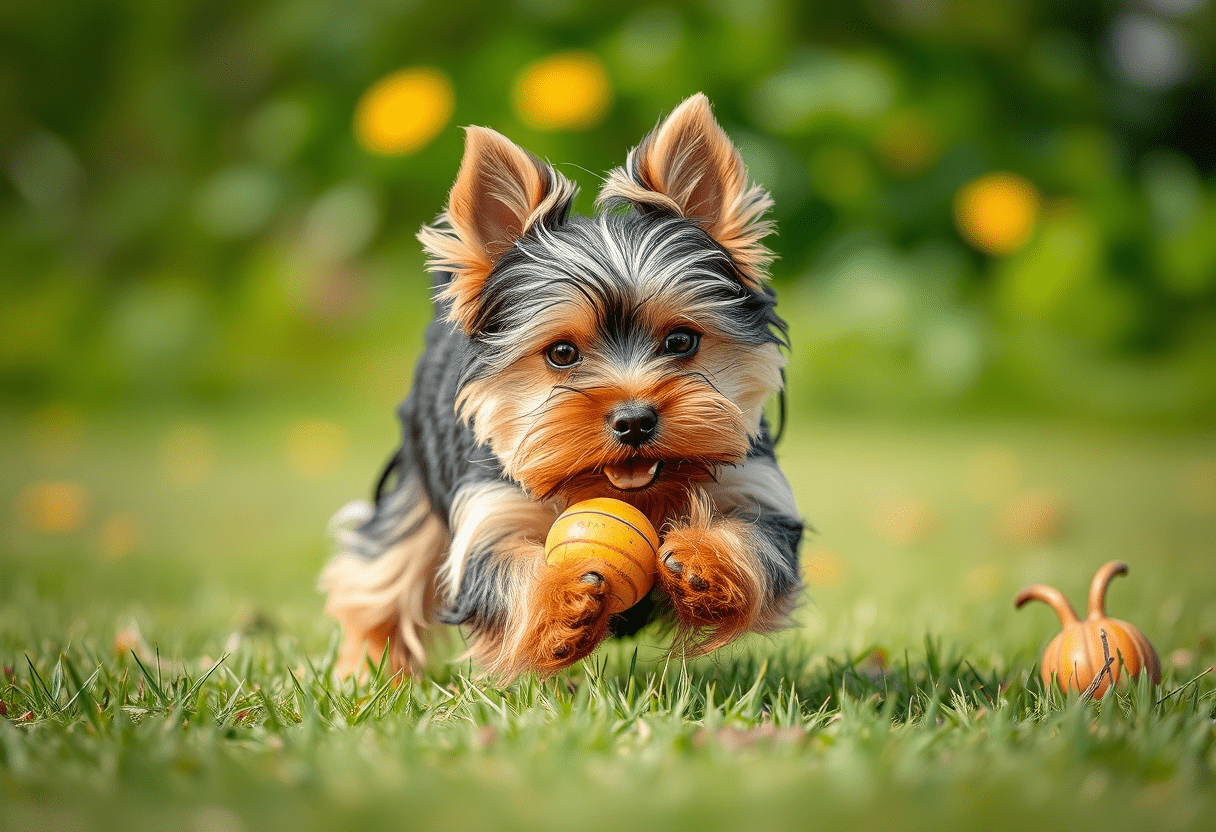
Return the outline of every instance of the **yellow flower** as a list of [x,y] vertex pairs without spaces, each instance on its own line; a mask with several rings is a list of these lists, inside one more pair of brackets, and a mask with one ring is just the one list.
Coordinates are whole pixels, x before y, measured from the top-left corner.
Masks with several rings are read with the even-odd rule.
[[1036,187],[1025,178],[1009,172],[994,172],[977,178],[960,188],[954,199],[954,215],[960,234],[978,249],[992,255],[1007,255],[1021,248],[1030,237],[1039,215],[1040,199]]
[[435,138],[451,118],[454,108],[454,91],[450,80],[439,70],[426,67],[416,67],[396,71],[379,80],[366,91],[356,107],[354,128],[357,139],[367,151],[380,155],[407,155],[417,152]]
[[581,51],[567,51],[546,57],[524,68],[515,81],[513,92],[514,107],[520,119],[536,129],[553,130],[578,130],[593,127],[606,115],[612,96],[611,86],[604,66],[595,55]]
[[66,533],[78,529],[88,517],[91,500],[90,492],[80,483],[73,481],[52,481],[30,484],[19,495],[19,511],[24,524],[30,528],[49,533]]

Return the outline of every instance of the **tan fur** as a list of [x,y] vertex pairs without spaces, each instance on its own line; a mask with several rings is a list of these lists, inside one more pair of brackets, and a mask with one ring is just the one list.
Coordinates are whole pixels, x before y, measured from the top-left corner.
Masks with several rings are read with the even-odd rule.
[[543,570],[532,593],[532,617],[523,639],[516,648],[517,664],[535,669],[542,674],[549,674],[576,662],[593,652],[607,634],[609,617],[607,601],[607,584],[602,580],[584,580],[595,564],[584,561],[567,561],[561,565]]
[[677,617],[679,632],[672,649],[688,655],[701,655],[721,647],[747,632],[769,632],[782,626],[789,612],[789,603],[782,601],[775,606],[765,602],[770,597],[767,575],[756,553],[756,542],[748,525],[742,521],[718,515],[707,493],[702,491],[693,496],[687,516],[670,524],[663,532],[658,577]]
[[546,408],[545,417],[523,436],[511,459],[512,468],[527,486],[542,494],[555,492],[570,475],[589,468],[600,470],[606,465],[623,461],[638,452],[606,441],[608,414],[622,401],[639,400],[651,404],[658,412],[660,425],[656,440],[640,449],[645,458],[683,460],[706,466],[739,462],[747,451],[747,433],[740,409],[695,377],[670,376],[638,389],[610,387],[585,389],[585,395],[571,394],[553,400]]
[[577,186],[497,132],[487,128],[472,126],[466,128],[466,149],[459,172],[449,196],[448,209],[434,225],[424,227],[417,235],[428,255],[428,267],[453,273],[453,278],[438,297],[452,303],[448,318],[468,331],[476,315],[482,285],[500,256],[538,220],[564,207],[574,195]]
[[454,533],[439,579],[439,590],[448,605],[454,604],[471,550],[495,540],[509,529],[520,542],[543,540],[558,513],[558,508],[553,504],[531,499],[513,484],[499,480],[477,482],[460,490],[453,501],[451,523]]
[[426,632],[434,623],[435,578],[448,545],[447,526],[430,510],[429,503],[416,503],[408,522],[419,522],[414,532],[374,559],[368,559],[349,551],[340,552],[326,567],[321,576],[321,588],[330,593],[325,610],[343,626],[344,642],[340,652],[337,673],[344,676],[356,672],[364,654],[377,661],[388,643],[393,669],[418,672],[426,661]]
[[716,344],[710,337],[702,347],[708,357],[704,363],[706,372],[714,386],[723,396],[736,404],[741,411],[750,437],[758,435],[765,404],[783,388],[782,368],[786,365],[785,358],[776,344],[750,346],[727,343]]
[[[791,486],[775,460],[767,457],[750,458],[742,465],[720,469],[715,481],[704,486],[706,495],[710,498],[716,513],[721,516],[743,513],[761,516],[768,514],[798,517],[799,513]],[[787,625],[797,599],[792,595],[776,599],[766,589],[749,629],[755,632],[773,632]],[[770,545],[746,523],[740,523],[751,542],[744,549],[753,557],[758,557],[762,547]],[[757,560],[755,567],[761,575],[767,575]],[[780,559],[780,553],[769,552],[770,557]]]
[[[689,461],[703,468],[742,461],[747,451],[752,414],[744,414],[734,402],[718,393],[697,375],[669,375],[656,367],[571,379],[578,392],[551,389],[558,380],[543,368],[539,356],[531,366],[518,365],[491,383],[475,383],[466,391],[461,411],[498,456],[510,476],[523,484],[535,497],[560,493],[565,482],[583,471],[601,471],[606,464],[619,463],[636,452],[609,441],[606,422],[610,410],[623,401],[636,400],[648,402],[658,411],[661,427],[657,441],[642,450],[647,458]],[[544,391],[543,395],[503,396],[501,390]]]
[[687,99],[631,152],[626,166],[611,171],[597,199],[597,205],[620,199],[642,206],[649,206],[695,221],[730,254],[744,280],[754,287],[763,283],[774,255],[760,241],[774,230],[773,222],[763,219],[773,201],[761,187],[748,184],[746,168],[739,153],[714,118],[707,98],[699,93]]
[[473,659],[488,677],[507,682],[533,667],[533,658],[523,647],[536,617],[535,592],[545,566],[543,548],[540,543],[526,535],[517,534],[496,546],[493,556],[506,566],[508,585],[504,594],[509,601],[508,620],[502,629],[483,629],[472,633],[465,656]]

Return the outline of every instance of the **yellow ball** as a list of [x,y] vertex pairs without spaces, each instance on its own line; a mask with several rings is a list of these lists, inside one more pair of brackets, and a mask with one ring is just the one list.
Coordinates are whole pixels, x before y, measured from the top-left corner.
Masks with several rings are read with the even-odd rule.
[[587,561],[588,571],[595,571],[603,576],[609,588],[608,607],[610,613],[618,613],[635,605],[653,586],[657,569],[658,536],[653,526],[642,512],[625,502],[610,498],[596,498],[575,503],[559,516],[551,528],[545,543],[546,561],[553,566],[575,559]]

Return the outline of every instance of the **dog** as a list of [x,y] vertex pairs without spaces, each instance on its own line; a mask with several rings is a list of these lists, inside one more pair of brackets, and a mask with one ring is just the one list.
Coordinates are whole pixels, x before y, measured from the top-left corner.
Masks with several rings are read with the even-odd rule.
[[[774,255],[761,242],[772,230],[769,193],[749,181],[742,157],[716,121],[704,94],[685,100],[605,177],[593,217],[570,215],[576,186],[552,167],[487,127],[467,127],[465,152],[444,213],[418,233],[436,286],[436,310],[410,393],[397,411],[404,435],[375,488],[374,503],[353,503],[336,516],[338,552],[321,575],[329,612],[345,631],[336,670],[348,675],[387,651],[395,670],[417,674],[426,662],[428,636],[438,624],[460,625],[471,657],[489,677],[508,680],[527,672],[548,675],[591,654],[608,634],[631,634],[655,617],[673,625],[673,650],[699,656],[750,632],[771,632],[786,625],[801,587],[798,553],[804,527],[787,480],[777,464],[764,404],[783,391],[787,326],[777,315],[767,272]],[[604,578],[576,560],[549,566],[541,542],[564,507],[590,497],[615,497],[640,509],[662,534],[655,588],[631,609],[609,615]]]

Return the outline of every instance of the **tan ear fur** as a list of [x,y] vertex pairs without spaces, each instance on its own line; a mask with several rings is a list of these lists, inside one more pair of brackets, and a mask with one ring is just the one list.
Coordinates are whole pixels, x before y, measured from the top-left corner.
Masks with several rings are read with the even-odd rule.
[[543,162],[492,129],[473,126],[466,128],[466,148],[460,169],[450,193],[447,210],[432,224],[422,228],[418,235],[428,256],[428,268],[451,272],[452,277],[437,297],[451,303],[448,318],[468,332],[476,318],[482,286],[495,264],[535,222],[548,218],[564,218],[577,189],[575,185]]
[[772,204],[771,196],[757,185],[748,186],[747,173],[740,154],[713,117],[708,99],[699,92],[684,101],[628,155],[626,166],[611,171],[597,199],[598,205],[628,202],[640,208],[672,213],[697,223],[729,253],[745,282],[756,288],[765,281],[773,255],[760,241],[775,229],[772,222],[762,217]]

